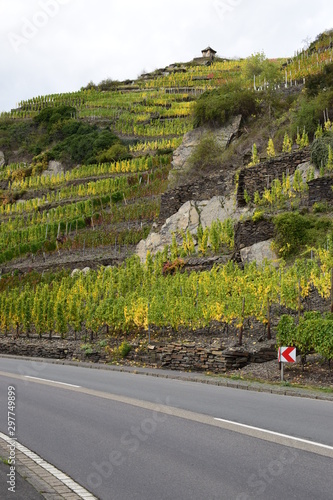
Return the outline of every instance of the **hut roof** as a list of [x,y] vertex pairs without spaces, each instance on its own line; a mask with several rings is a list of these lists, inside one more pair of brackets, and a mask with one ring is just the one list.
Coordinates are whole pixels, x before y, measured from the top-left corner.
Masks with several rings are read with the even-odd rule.
[[209,46],[207,48],[202,50],[202,52],[206,52],[210,51],[214,53],[215,55],[217,52]]

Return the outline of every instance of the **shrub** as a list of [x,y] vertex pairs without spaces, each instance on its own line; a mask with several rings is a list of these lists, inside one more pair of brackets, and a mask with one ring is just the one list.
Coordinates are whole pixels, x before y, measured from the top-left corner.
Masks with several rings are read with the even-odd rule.
[[306,86],[307,92],[309,96],[315,96],[325,89],[333,87],[333,63],[326,65],[321,73],[313,75],[309,75],[306,80]]
[[296,326],[293,317],[286,315],[282,315],[277,327],[277,344],[280,346],[295,346],[296,340]]
[[259,221],[264,220],[265,216],[265,215],[264,211],[260,210],[256,210],[253,215],[252,217],[252,221],[254,222],[258,222]]
[[299,107],[297,110],[293,120],[293,135],[296,135],[297,129],[301,131],[305,129],[311,138],[314,137],[318,127],[318,123],[323,122],[323,110],[332,108],[333,94],[333,90],[329,88],[326,92],[322,92],[313,98],[306,95],[301,98]]
[[218,126],[224,125],[231,117],[241,114],[244,120],[258,111],[257,96],[254,91],[242,88],[237,82],[231,84],[227,84],[220,88],[205,92],[197,101],[194,110],[194,126],[197,127],[207,124]]
[[299,247],[305,243],[306,239],[306,231],[308,223],[307,218],[297,213],[286,213],[278,215],[274,219],[276,234],[274,243],[280,255],[284,257],[294,254]]
[[208,172],[215,169],[220,165],[222,161],[222,157],[223,149],[218,143],[213,134],[208,133],[203,136],[198,144],[195,148],[188,162],[190,170],[195,170],[198,172],[203,173]]
[[[6,157],[6,153],[8,150],[8,153],[12,151],[21,149],[27,151],[35,146],[34,141],[34,125],[32,121],[19,121],[8,119],[10,120],[0,120],[0,149],[4,150]],[[37,153],[32,152],[33,155]]]
[[279,214],[274,219],[275,228],[276,232],[274,242],[275,248],[282,257],[287,257],[297,253],[303,245],[322,246],[327,242],[327,237],[332,233],[332,222],[330,218],[321,216],[320,218],[313,215],[302,215],[297,212]]
[[79,347],[81,347],[81,350],[83,350],[85,354],[85,355],[89,355],[93,353],[93,348],[92,344],[83,344]]
[[44,246],[44,250],[47,252],[51,252],[55,250],[56,250],[56,244],[53,240],[53,242],[49,241],[45,241]]
[[113,193],[112,192],[111,199],[113,203],[117,203],[123,200],[124,198],[124,193],[120,191],[117,191]]
[[63,105],[55,108],[47,107],[44,109],[37,115],[34,118],[35,123],[40,124],[49,124],[51,125],[59,121],[67,120],[71,118],[75,115],[76,111],[74,107]]
[[69,161],[73,163],[96,163],[96,156],[102,151],[109,148],[120,140],[108,129],[99,130],[94,126],[86,124],[80,124],[77,126],[75,121],[75,125],[71,123],[66,123],[62,130],[63,133],[71,133],[53,148],[51,152],[55,159],[58,159],[64,161]]
[[182,268],[185,264],[185,263],[182,259],[178,258],[177,258],[171,262],[170,261],[166,261],[163,265],[162,272],[163,276],[169,275],[173,275]]
[[98,85],[98,89],[101,91],[108,91],[116,89],[119,85],[119,81],[108,78],[101,81]]
[[127,341],[123,341],[121,345],[118,347],[113,349],[112,353],[114,359],[122,359],[126,358],[131,350],[131,346]]
[[294,319],[287,315],[283,315],[280,320],[277,327],[277,345],[294,346],[300,351],[304,362],[306,354],[313,351],[319,354],[330,363],[333,358],[333,321],[327,314],[324,319],[319,311],[312,311],[304,314],[304,317],[301,318],[298,326],[296,326]]
[[311,160],[314,165],[318,168],[325,167],[328,161],[329,151],[329,146],[333,147],[333,133],[326,133],[314,140],[311,149]]
[[330,209],[328,202],[315,202],[313,205],[313,212],[316,213],[325,213],[329,211]]
[[97,161],[101,163],[105,163],[129,159],[131,156],[128,151],[127,147],[119,143],[112,145],[109,149],[108,149],[104,151],[97,155]]

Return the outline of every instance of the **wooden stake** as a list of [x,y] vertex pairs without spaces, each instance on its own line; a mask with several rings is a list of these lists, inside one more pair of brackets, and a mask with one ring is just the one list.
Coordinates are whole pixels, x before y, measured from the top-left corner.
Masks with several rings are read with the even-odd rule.
[[151,340],[150,328],[149,315],[150,305],[148,301],[147,319],[148,325],[148,343],[150,346]]
[[270,340],[271,340],[271,323],[270,308],[270,304],[268,296],[267,299],[267,333],[267,339]]
[[300,322],[301,314],[301,288],[300,279],[298,282],[298,287],[299,291],[298,296],[298,319]]
[[242,321],[239,332],[239,346],[242,346],[243,332],[244,315],[245,309],[245,298],[244,296],[242,306],[242,310],[241,321]]
[[333,313],[333,267],[331,270],[331,305],[330,312]]

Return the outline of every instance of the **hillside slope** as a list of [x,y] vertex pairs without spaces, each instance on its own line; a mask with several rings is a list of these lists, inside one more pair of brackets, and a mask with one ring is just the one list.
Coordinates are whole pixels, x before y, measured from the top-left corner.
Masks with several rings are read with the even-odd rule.
[[[38,97],[20,103],[19,109],[0,115],[0,264],[2,271],[0,286],[0,330],[3,335],[74,338],[120,339],[126,333],[154,336],[158,339],[212,331],[230,339],[220,345],[221,352],[235,344],[255,345],[259,339],[275,337],[282,311],[299,317],[307,309],[325,311],[330,309],[333,234],[332,203],[333,137],[332,41],[330,32],[320,35],[312,45],[292,59],[269,61],[260,53],[242,61],[208,60],[174,64],[132,81],[91,84],[75,93]],[[325,341],[309,338],[305,347],[291,326],[289,342],[296,344],[303,354],[312,349],[329,361],[333,355],[330,317],[315,318],[329,323]],[[274,259],[272,265],[264,261],[265,256]],[[134,254],[140,252],[143,265]],[[109,346],[109,357],[115,355]],[[243,363],[251,358],[243,355]]]

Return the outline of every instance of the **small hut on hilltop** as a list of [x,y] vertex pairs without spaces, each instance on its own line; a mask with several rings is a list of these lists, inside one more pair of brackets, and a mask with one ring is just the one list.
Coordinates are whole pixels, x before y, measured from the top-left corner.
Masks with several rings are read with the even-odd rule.
[[217,52],[215,50],[208,46],[207,48],[202,50],[202,57],[205,58],[214,59]]

